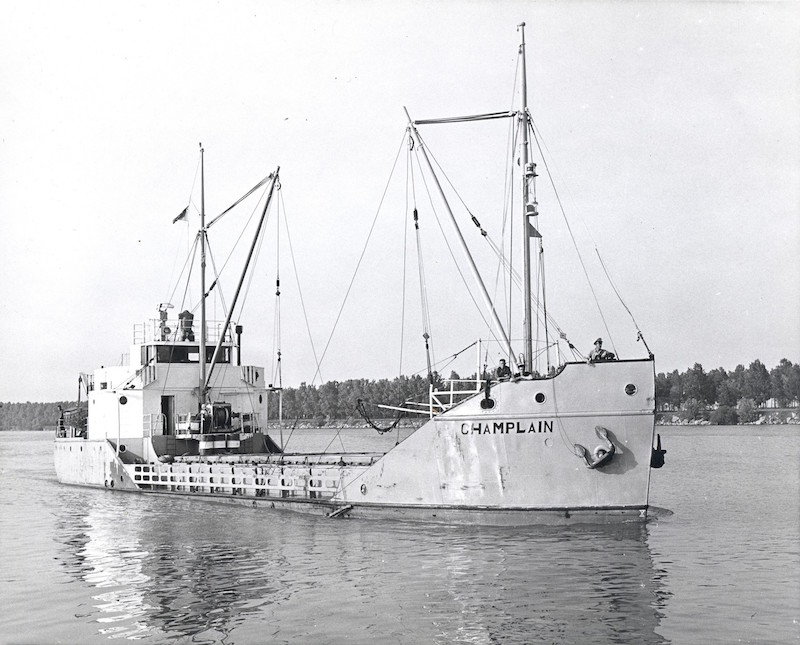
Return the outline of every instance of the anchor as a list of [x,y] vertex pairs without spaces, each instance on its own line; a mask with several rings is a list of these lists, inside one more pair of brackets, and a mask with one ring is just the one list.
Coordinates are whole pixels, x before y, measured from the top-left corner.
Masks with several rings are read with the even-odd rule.
[[667,451],[661,447],[661,441],[660,434],[657,434],[657,444],[655,448],[652,448],[651,456],[651,460],[650,464],[651,468],[657,469],[663,467],[665,462],[665,455]]
[[610,462],[616,451],[616,447],[608,437],[608,430],[601,426],[596,426],[595,431],[597,435],[606,445],[597,446],[591,454],[586,448],[579,444],[574,444],[576,455],[583,458],[588,468],[593,469],[599,468],[605,466]]

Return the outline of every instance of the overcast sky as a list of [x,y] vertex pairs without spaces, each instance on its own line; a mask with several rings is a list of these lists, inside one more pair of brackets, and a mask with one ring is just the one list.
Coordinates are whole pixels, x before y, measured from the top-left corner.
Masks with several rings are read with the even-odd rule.
[[[682,370],[700,361],[707,370],[761,359],[771,369],[782,357],[800,361],[800,4],[793,2],[410,2],[41,2],[5,2],[0,32],[0,338],[0,401],[75,399],[77,373],[116,363],[129,351],[133,323],[154,317],[159,301],[182,302],[172,289],[196,219],[172,225],[172,220],[193,198],[200,141],[206,149],[206,211],[215,215],[280,164],[282,189],[305,304],[318,354],[327,341],[403,138],[406,105],[415,119],[511,109],[520,22],[527,22],[530,107],[547,146],[565,208],[587,264],[597,264],[596,246],[656,357],[656,371]],[[399,370],[399,331],[403,231],[389,227],[384,237],[377,233],[343,315],[321,371],[324,379],[395,377]],[[546,242],[548,306],[573,343],[587,353],[595,336],[607,334],[586,287],[572,287],[583,273],[541,173],[541,226]],[[506,124],[430,131],[430,146],[453,180],[464,170],[463,190],[491,231],[502,208],[502,178],[492,175],[494,134],[504,149]],[[437,272],[453,264],[430,237],[431,318],[441,311],[444,323],[431,322],[438,359],[457,350],[483,332],[472,309],[454,303],[462,281]],[[256,315],[245,319],[245,362],[271,365],[275,246],[265,241],[258,264],[263,280],[247,293]],[[284,385],[311,382],[315,373],[290,264],[282,268]],[[645,355],[635,330],[599,272],[597,294],[607,299],[615,345],[623,358]],[[407,323],[402,370],[408,373],[424,368],[419,320]],[[415,265],[408,280],[408,310],[418,301]],[[219,233],[214,260],[224,262],[226,233]],[[250,211],[228,217],[243,223]],[[421,220],[435,226],[422,206]]]

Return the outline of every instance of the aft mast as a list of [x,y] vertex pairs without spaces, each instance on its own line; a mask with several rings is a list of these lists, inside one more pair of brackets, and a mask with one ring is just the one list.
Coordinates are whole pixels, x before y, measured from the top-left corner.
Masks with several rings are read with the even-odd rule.
[[200,253],[201,257],[200,284],[200,305],[199,364],[200,368],[199,377],[198,399],[200,418],[200,427],[202,431],[204,419],[204,407],[207,389],[206,382],[206,278],[206,238],[204,196],[204,150],[201,142],[200,146],[201,162],[201,192],[200,215]]

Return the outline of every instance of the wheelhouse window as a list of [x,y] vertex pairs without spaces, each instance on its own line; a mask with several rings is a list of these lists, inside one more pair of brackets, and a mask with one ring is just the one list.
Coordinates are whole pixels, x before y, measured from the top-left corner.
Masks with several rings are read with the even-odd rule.
[[[173,345],[160,345],[156,346],[150,346],[142,348],[143,358],[143,363],[147,363],[155,359],[157,363],[169,363],[173,364],[188,363],[199,363],[200,357],[199,350],[199,346]],[[231,347],[222,347],[217,358],[217,363],[230,363]],[[206,362],[210,363],[213,357],[215,347],[206,346]]]

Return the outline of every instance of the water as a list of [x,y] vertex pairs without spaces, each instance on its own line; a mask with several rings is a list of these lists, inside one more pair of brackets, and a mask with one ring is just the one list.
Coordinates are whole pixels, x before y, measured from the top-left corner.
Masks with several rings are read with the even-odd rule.
[[[739,643],[794,643],[800,641],[800,427],[745,427],[661,428],[668,464],[652,474],[651,503],[674,512],[660,512],[646,524],[562,529],[443,527],[387,522],[336,520],[172,498],[59,486],[52,472],[52,435],[43,433],[0,433],[0,643],[104,643],[136,639],[151,643]],[[347,449],[366,431],[347,431],[343,440]],[[368,450],[393,439],[369,433]],[[314,439],[330,441],[317,430]]]

